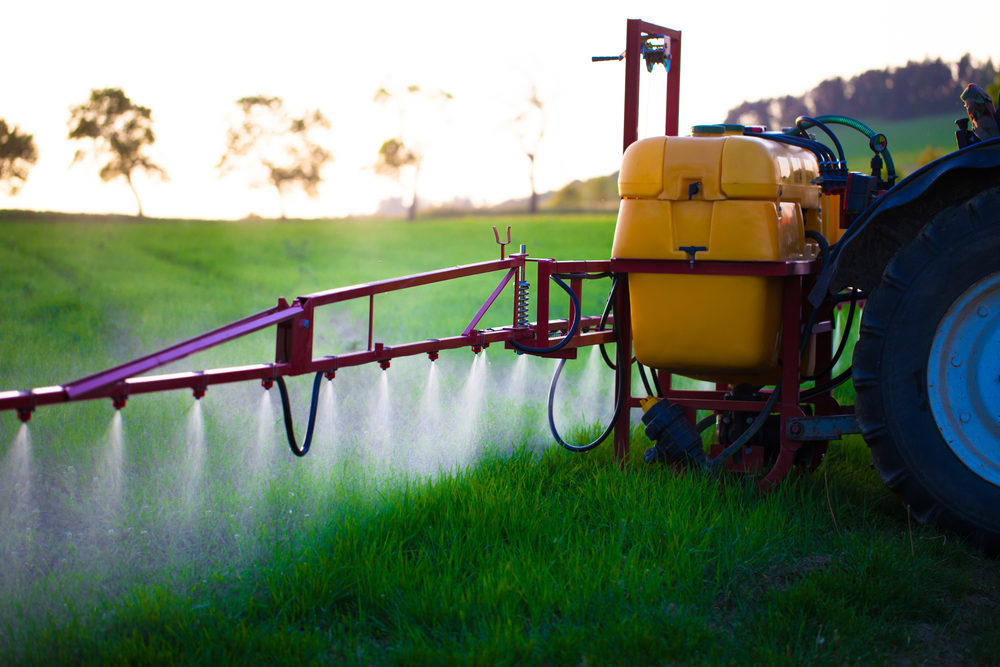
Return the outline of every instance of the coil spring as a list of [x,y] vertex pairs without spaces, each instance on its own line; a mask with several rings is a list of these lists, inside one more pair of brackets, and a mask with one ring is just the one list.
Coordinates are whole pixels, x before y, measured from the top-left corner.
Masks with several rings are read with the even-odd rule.
[[529,295],[530,282],[526,281],[519,281],[517,284],[517,327],[525,327],[529,326],[528,313],[529,315],[529,303],[530,293]]

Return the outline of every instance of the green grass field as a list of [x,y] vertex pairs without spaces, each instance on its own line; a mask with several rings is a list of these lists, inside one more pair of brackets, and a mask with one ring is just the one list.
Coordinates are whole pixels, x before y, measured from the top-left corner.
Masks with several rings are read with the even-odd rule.
[[[108,400],[39,408],[25,437],[14,415],[0,414],[0,601],[0,660],[5,664],[121,663],[572,664],[674,663],[713,664],[989,664],[1000,656],[1000,568],[953,538],[915,523],[869,467],[868,451],[858,438],[834,443],[818,472],[794,475],[773,493],[760,497],[749,479],[680,474],[641,463],[646,439],[636,431],[629,470],[618,470],[607,445],[579,456],[550,445],[541,410],[553,364],[492,349],[475,362],[467,349],[444,354],[432,371],[426,359],[400,360],[388,371],[346,369],[325,389],[314,454],[295,460],[284,445],[274,399],[256,386],[214,387],[197,405],[186,392],[132,398],[117,424]],[[0,311],[0,390],[65,382],[271,306],[278,297],[497,257],[490,225],[507,226],[532,255],[571,259],[606,259],[613,234],[613,215],[391,222],[3,221],[0,254],[6,292]],[[398,341],[459,333],[496,281],[469,279],[376,303],[376,340]],[[583,439],[609,411],[611,377],[585,356],[560,390],[566,427]],[[185,370],[271,359],[274,338],[257,333],[235,344],[176,364]],[[362,311],[348,306],[317,321],[320,346],[334,351],[364,344]],[[306,381],[292,381],[298,420],[305,409]],[[603,285],[586,299],[589,313],[601,307]],[[489,324],[507,323],[511,304],[507,299]]]

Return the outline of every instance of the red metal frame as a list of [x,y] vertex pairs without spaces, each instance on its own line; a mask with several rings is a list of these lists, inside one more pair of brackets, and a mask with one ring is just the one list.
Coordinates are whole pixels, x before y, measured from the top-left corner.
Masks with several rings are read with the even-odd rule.
[[627,24],[625,62],[626,69],[624,101],[623,151],[638,138],[640,67],[642,63],[641,51],[644,39],[649,36],[661,36],[668,42],[671,59],[668,73],[665,120],[665,134],[669,136],[677,136],[679,132],[679,103],[681,60],[681,32],[637,19],[628,19]]
[[[806,284],[819,269],[818,261],[737,262],[631,259],[564,261],[530,258],[523,252],[507,256],[504,247],[510,243],[510,227],[504,243],[494,226],[495,239],[501,247],[501,259],[307,294],[289,303],[282,299],[272,308],[146,356],[64,385],[0,393],[0,410],[16,410],[25,421],[37,406],[69,401],[110,398],[119,410],[131,395],[186,388],[199,398],[210,385],[260,379],[268,387],[277,377],[324,372],[331,378],[337,369],[377,362],[386,369],[392,359],[426,353],[434,361],[442,350],[470,347],[475,351],[496,342],[512,348],[512,340],[535,349],[545,349],[564,339],[576,314],[571,300],[567,319],[551,319],[551,276],[571,273],[570,288],[579,298],[583,291],[583,274],[617,274],[619,278],[614,317],[607,322],[614,330],[594,331],[601,318],[593,315],[581,318],[579,331],[560,350],[540,356],[574,358],[579,347],[625,340],[627,344],[617,346],[616,365],[623,371],[615,390],[625,393],[625,406],[614,423],[614,455],[620,466],[626,467],[630,443],[631,411],[640,407],[640,397],[631,395],[632,336],[628,280],[631,273],[679,273],[699,275],[765,276],[782,280],[781,385],[776,411],[782,423],[778,460],[760,484],[766,489],[781,480],[792,466],[801,444],[786,435],[786,420],[804,416],[800,391],[800,332]],[[504,274],[460,335],[391,345],[375,340],[374,311],[376,295],[492,272]],[[681,32],[632,18],[627,22],[623,150],[638,139],[639,86],[643,44],[648,37],[662,37],[670,54],[664,133],[677,136],[681,56]],[[313,336],[316,308],[360,298],[368,298],[368,337],[366,350],[318,358],[313,357]],[[140,374],[270,326],[276,327],[275,362],[153,376]],[[723,411],[761,411],[768,401],[725,401],[727,386],[717,386],[713,392],[671,389],[669,372],[658,371],[665,398],[682,406],[693,423],[698,410]],[[515,299],[512,326],[479,331],[478,323],[512,281]],[[528,262],[536,264],[535,303],[536,321],[525,326],[518,321],[517,282],[525,280]],[[832,353],[832,307],[826,306],[814,330],[818,360],[828,361]],[[828,394],[811,399],[817,414],[837,414],[841,409]],[[829,380],[829,372],[818,381]]]
[[[320,372],[334,372],[339,369],[376,362],[386,367],[392,359],[422,354],[437,355],[440,351],[465,347],[480,349],[494,343],[509,343],[514,340],[544,349],[561,340],[569,328],[573,313],[566,319],[550,319],[549,281],[552,273],[609,271],[609,261],[558,262],[550,259],[530,259],[522,253],[499,260],[461,266],[318,292],[298,297],[291,305],[282,298],[277,306],[140,358],[60,386],[45,387],[24,391],[0,392],[0,410],[16,410],[25,417],[38,406],[73,401],[112,397],[120,408],[127,397],[139,394],[188,388],[202,395],[207,386],[251,380],[269,381],[278,377]],[[465,329],[455,336],[389,345],[374,340],[374,296],[430,284],[504,270],[504,275]],[[368,298],[368,345],[366,350],[314,359],[312,351],[316,308],[360,298]],[[273,363],[139,377],[143,373],[260,330],[272,325],[276,327],[276,354]],[[528,261],[537,263],[539,287],[536,302],[537,321],[528,327],[518,327],[516,321],[509,327],[481,330],[474,328],[515,276],[524,271]],[[581,317],[579,333],[555,356],[576,356],[575,348],[614,341],[613,331],[586,331],[599,325],[600,315]],[[582,291],[582,281],[573,281],[578,294]]]
[[[698,275],[736,275],[773,277],[782,280],[782,382],[776,411],[782,423],[778,460],[760,484],[764,489],[783,479],[793,464],[801,443],[787,436],[785,426],[787,419],[805,416],[799,389],[800,367],[800,333],[806,281],[821,268],[818,261],[733,262],[630,259],[587,261],[562,261],[529,258],[523,253],[497,260],[319,292],[299,297],[291,305],[281,299],[276,307],[144,357],[61,386],[0,393],[0,410],[16,409],[24,419],[37,406],[77,400],[112,398],[116,408],[123,407],[127,398],[137,394],[188,388],[199,398],[210,385],[253,380],[269,382],[278,377],[320,372],[333,373],[338,369],[372,363],[387,367],[392,359],[421,354],[436,358],[440,351],[467,347],[477,350],[497,342],[509,347],[514,339],[529,347],[546,348],[564,339],[574,313],[563,319],[552,319],[550,281],[553,274],[573,274],[571,289],[582,296],[584,274],[617,274],[620,278],[611,330],[593,331],[602,318],[595,315],[581,317],[580,330],[561,350],[539,356],[575,357],[577,348],[624,339],[630,344],[617,346],[617,367],[631,369],[631,325],[628,280],[629,273],[686,273]],[[453,279],[503,271],[502,277],[464,331],[455,336],[389,345],[373,340],[374,296]],[[141,373],[272,325],[277,328],[275,363],[139,377]],[[369,300],[369,342],[367,350],[314,359],[312,349],[315,311],[319,307],[361,298]],[[475,326],[515,276],[522,275],[529,261],[537,266],[536,321],[523,328],[516,325],[479,331]],[[767,401],[726,401],[724,386],[712,391],[676,390],[667,386],[663,397],[684,407],[692,421],[697,410],[724,411],[760,411]],[[616,384],[616,391],[626,392],[626,407],[614,422],[614,456],[622,468],[628,461],[632,409],[640,408],[640,396],[632,395],[630,370]],[[830,359],[832,344],[830,322],[820,322],[817,355],[823,361]],[[829,395],[812,399],[818,414],[838,414],[840,409]],[[833,315],[828,307],[824,316]]]
[[[816,260],[801,260],[758,262],[690,261],[684,260],[612,259],[609,264],[612,271],[626,276],[631,273],[670,273],[704,275],[724,275],[776,277],[782,279],[781,372],[781,392],[776,409],[781,425],[778,459],[759,485],[765,489],[781,481],[792,467],[801,443],[788,437],[785,427],[787,419],[805,416],[800,395],[800,330],[804,306],[805,281],[820,271],[821,263]],[[766,406],[768,395],[759,401],[737,401],[725,399],[726,387],[717,387],[716,391],[664,389],[664,398],[683,406],[693,424],[697,410],[758,412]],[[628,410],[640,408],[640,397],[631,395],[631,374],[622,379],[622,385],[629,394],[626,406],[615,425],[614,444],[615,455],[621,467],[625,467],[629,449],[631,420]],[[817,360],[821,363],[832,358],[832,327],[823,317],[830,317],[833,311],[825,309],[813,331],[820,334],[816,347]],[[622,281],[616,305],[616,327],[620,328],[622,339],[631,340],[627,283]],[[817,414],[835,414],[840,412],[839,407],[827,393],[809,401],[815,405]],[[631,358],[631,345],[618,347],[617,363],[629,365]],[[669,388],[669,374],[664,374],[665,386]],[[830,379],[827,373],[819,382]]]

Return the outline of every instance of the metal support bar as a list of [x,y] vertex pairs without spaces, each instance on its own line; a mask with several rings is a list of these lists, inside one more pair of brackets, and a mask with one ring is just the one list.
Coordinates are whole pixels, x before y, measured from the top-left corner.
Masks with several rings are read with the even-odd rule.
[[299,304],[290,305],[282,298],[276,307],[256,314],[140,358],[74,381],[62,387],[69,399],[74,400],[84,398],[108,386],[167,364],[195,353],[278,323],[286,321],[302,313],[304,308]]
[[785,478],[795,462],[796,454],[802,444],[787,437],[784,426],[791,417],[805,416],[799,405],[799,385],[801,354],[800,337],[803,286],[801,276],[785,277],[782,292],[782,334],[781,353],[782,373],[781,396],[777,405],[782,425],[778,458],[771,470],[758,484],[761,489],[766,490],[781,482]]
[[524,257],[512,256],[504,260],[496,260],[460,266],[356,285],[314,293],[299,297],[299,302],[309,301],[315,307],[351,300],[357,298],[440,282],[453,279],[478,275],[500,270],[505,270],[523,265]]
[[463,330],[462,335],[468,335],[478,324],[481,319],[492,305],[506,286],[518,272],[518,268],[511,268],[492,293],[480,308],[468,326]]
[[860,429],[854,414],[843,414],[812,417],[797,417],[787,420],[785,427],[785,435],[789,440],[798,441],[823,440],[837,440],[848,434],[860,433]]
[[554,260],[537,260],[536,309],[536,332],[535,339],[532,345],[539,348],[547,347],[548,343],[550,299],[550,277],[553,270]]
[[633,405],[631,398],[632,336],[628,276],[624,274],[620,279],[614,305],[616,317],[615,327],[617,332],[617,339],[621,341],[616,347],[616,377],[620,380],[616,385],[616,402],[620,391],[624,393],[626,403],[620,412],[614,426],[614,456],[622,470],[627,466],[630,440],[631,409]]

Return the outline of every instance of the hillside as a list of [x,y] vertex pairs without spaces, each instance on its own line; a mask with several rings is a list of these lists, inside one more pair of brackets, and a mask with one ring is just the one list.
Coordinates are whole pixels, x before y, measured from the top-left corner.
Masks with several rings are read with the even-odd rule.
[[[928,155],[940,156],[956,149],[954,120],[964,115],[960,104],[955,111],[925,117],[903,120],[860,119],[871,128],[887,136],[889,150],[895,164],[897,175],[902,176],[911,172],[926,162]],[[554,192],[544,194],[542,208],[549,211],[600,210],[614,210],[617,206],[617,171],[611,174],[573,182]],[[834,130],[843,145],[848,165],[852,171],[868,172],[872,154],[865,137],[852,129],[834,125]],[[504,204],[505,211],[517,210],[517,202],[508,202]],[[525,210],[527,199],[520,201],[520,210]],[[817,138],[825,140],[824,136],[817,132]]]
[[790,95],[745,102],[729,111],[726,119],[727,123],[762,124],[775,128],[789,124],[798,116],[837,113],[862,119],[876,116],[894,120],[911,120],[950,112],[957,107],[961,111],[960,95],[968,83],[977,83],[985,88],[997,80],[997,72],[991,60],[983,63],[973,61],[968,53],[956,63],[945,63],[940,59],[909,62],[904,66],[869,70],[846,80],[839,77],[824,80],[808,92],[798,96]]

